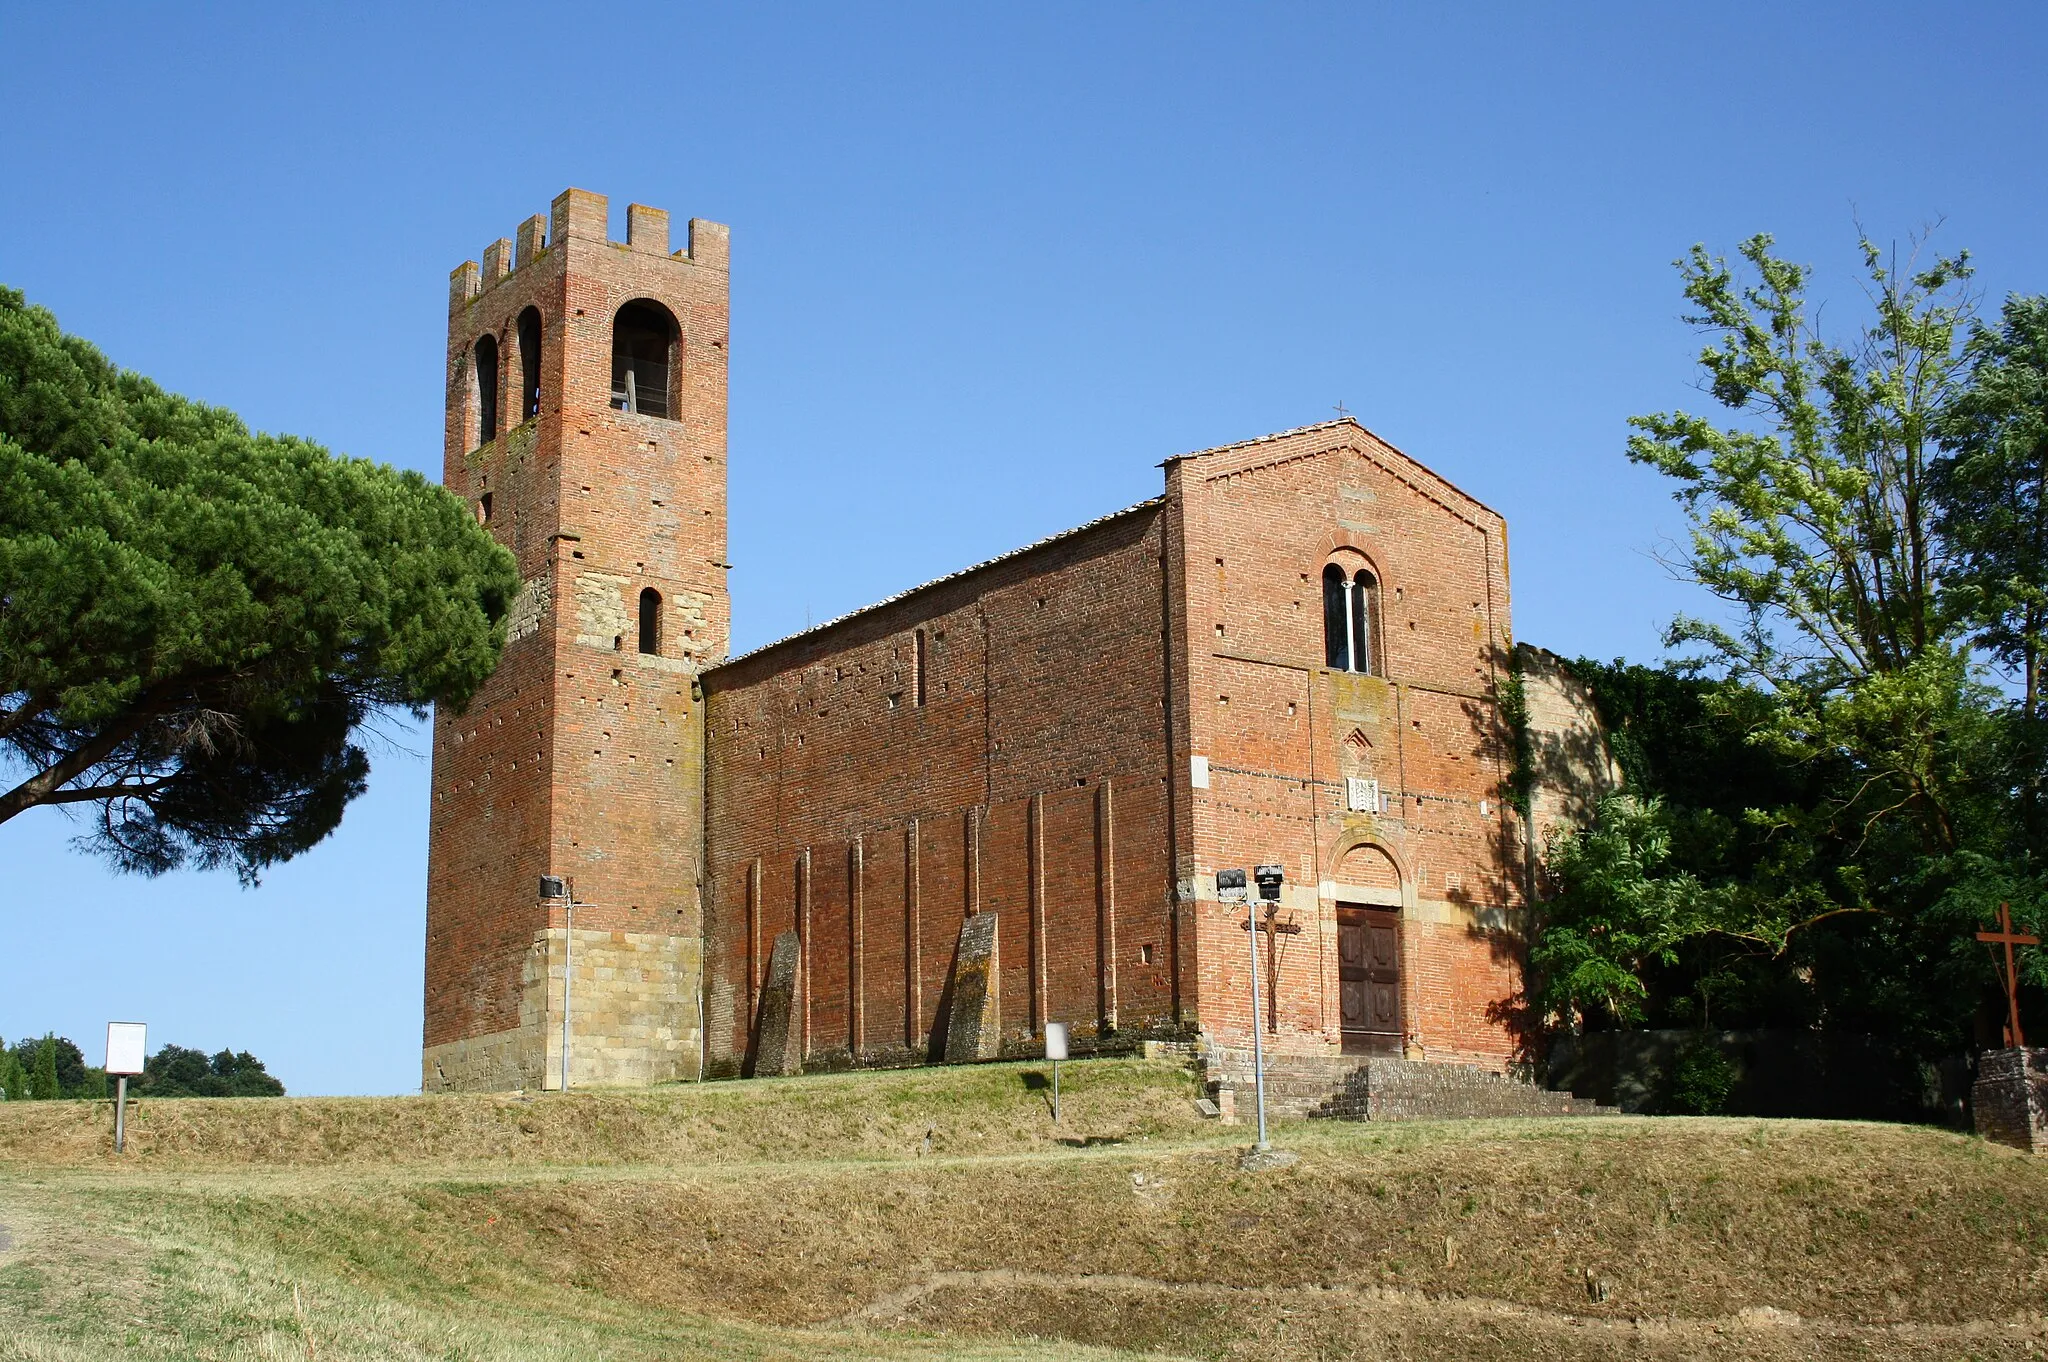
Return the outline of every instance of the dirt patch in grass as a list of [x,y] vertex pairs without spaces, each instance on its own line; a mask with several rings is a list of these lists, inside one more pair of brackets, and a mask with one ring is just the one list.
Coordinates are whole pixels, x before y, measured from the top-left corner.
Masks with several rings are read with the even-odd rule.
[[[383,1166],[483,1162],[558,1164],[692,1163],[991,1154],[1052,1147],[1080,1131],[1112,1140],[1193,1133],[1203,1124],[1193,1109],[1194,1081],[1184,1068],[1158,1062],[1103,1060],[1069,1064],[1063,1071],[1065,1125],[1052,1124],[1042,1065],[1002,1064],[690,1085],[650,1090],[397,1098],[157,1099],[130,1103],[126,1167],[300,1167],[331,1164]],[[37,1102],[0,1104],[0,1164],[79,1166],[113,1161],[110,1102]]]

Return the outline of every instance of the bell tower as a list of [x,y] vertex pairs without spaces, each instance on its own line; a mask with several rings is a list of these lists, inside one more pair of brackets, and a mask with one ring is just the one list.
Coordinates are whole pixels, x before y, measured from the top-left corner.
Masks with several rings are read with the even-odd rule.
[[[698,672],[726,656],[728,228],[693,218],[683,248],[671,251],[668,213],[632,204],[624,243],[608,239],[606,197],[572,189],[450,276],[444,482],[516,556],[522,580],[501,664],[465,713],[434,716],[422,1083],[425,1091],[555,1088],[561,1082],[566,1001],[570,1084],[641,1084],[699,1076],[705,730]],[[560,877],[574,893],[570,896],[542,897],[542,876]]]

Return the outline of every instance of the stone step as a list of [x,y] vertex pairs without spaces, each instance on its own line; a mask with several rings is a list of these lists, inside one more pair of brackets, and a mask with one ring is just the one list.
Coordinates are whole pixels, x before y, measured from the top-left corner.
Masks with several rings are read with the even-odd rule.
[[[1544,1089],[1521,1079],[1468,1066],[1385,1058],[1277,1056],[1265,1067],[1268,1113],[1284,1116],[1358,1120],[1382,1120],[1594,1115],[1614,1114],[1618,1110],[1563,1092]],[[1254,1082],[1250,1054],[1236,1051],[1213,1051],[1205,1057],[1204,1076],[1210,1090],[1230,1089],[1241,1112],[1253,1098]]]

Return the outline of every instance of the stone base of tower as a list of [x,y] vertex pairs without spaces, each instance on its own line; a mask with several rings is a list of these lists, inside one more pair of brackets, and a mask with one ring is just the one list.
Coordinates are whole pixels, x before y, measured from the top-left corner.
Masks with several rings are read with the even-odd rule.
[[561,1087],[564,960],[569,959],[570,1086],[640,1086],[699,1078],[702,1049],[700,1004],[701,944],[697,938],[666,934],[577,929],[571,944],[561,927],[537,932],[523,962],[519,1026],[424,1048],[422,1055],[422,1092],[553,1090]]

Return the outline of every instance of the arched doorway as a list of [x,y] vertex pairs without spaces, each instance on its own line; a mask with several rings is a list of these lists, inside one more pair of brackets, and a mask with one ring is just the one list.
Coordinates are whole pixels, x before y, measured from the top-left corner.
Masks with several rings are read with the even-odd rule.
[[1336,905],[1341,1042],[1344,1053],[1399,1056],[1403,1053],[1401,933],[1400,929],[1401,881],[1398,868],[1384,849],[1368,845],[1351,848],[1337,867],[1338,901]]

